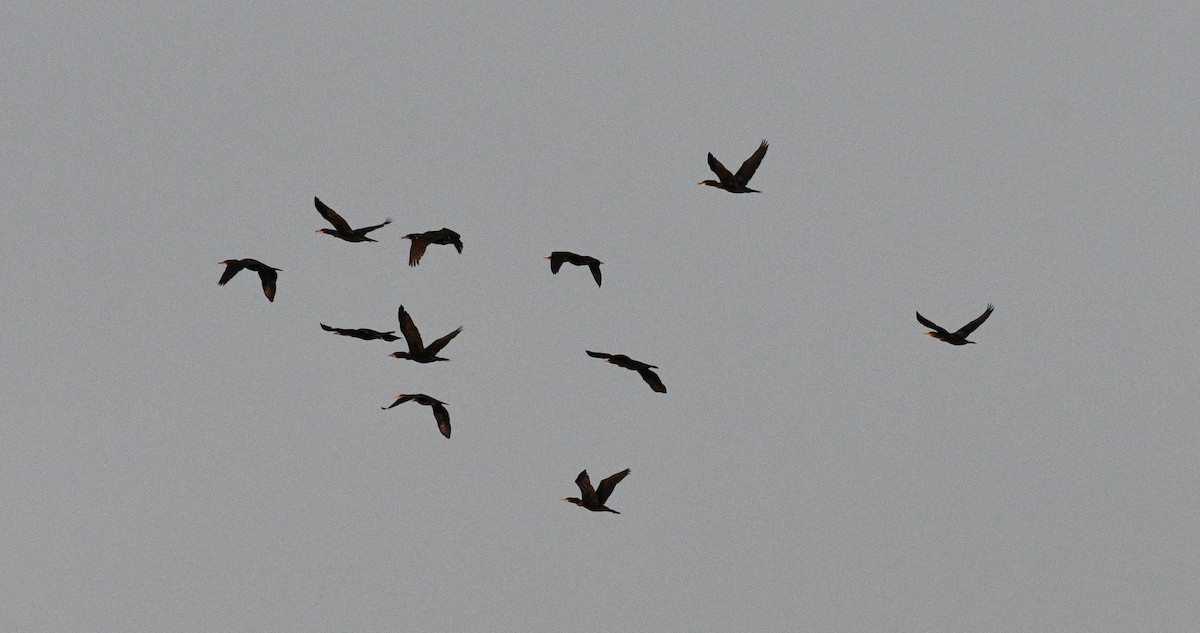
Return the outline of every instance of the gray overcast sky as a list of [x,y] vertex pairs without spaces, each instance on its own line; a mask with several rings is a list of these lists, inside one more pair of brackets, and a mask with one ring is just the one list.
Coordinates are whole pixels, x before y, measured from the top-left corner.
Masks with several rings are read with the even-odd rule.
[[[245,3],[14,3],[0,24],[5,252],[0,414],[0,630],[26,631],[1187,631],[1200,622],[1198,359],[1200,52],[1195,3],[1062,2],[1017,9],[965,3],[682,4]],[[317,325],[393,329],[402,302],[429,339],[463,325],[443,364],[421,365],[387,358],[399,345],[332,337]],[[735,170],[763,138],[772,144],[747,196],[702,187],[708,150]],[[584,467],[596,478],[633,468],[609,502],[622,515],[594,514],[561,502]],[[372,245],[319,236],[314,194],[359,226],[395,218]],[[964,348],[921,337],[914,309],[953,330],[991,303],[997,311]],[[220,260],[246,256],[283,268],[273,305],[248,272],[219,288]],[[463,234],[465,251],[433,247],[418,268],[407,267],[404,234],[447,226]],[[586,357],[584,349],[626,354],[657,365],[670,393],[655,394],[634,374]],[[380,412],[399,392],[424,392],[449,402],[455,437],[439,437],[429,409],[412,404]],[[603,289],[582,268],[551,275],[543,257],[556,249],[591,254],[605,262]]]

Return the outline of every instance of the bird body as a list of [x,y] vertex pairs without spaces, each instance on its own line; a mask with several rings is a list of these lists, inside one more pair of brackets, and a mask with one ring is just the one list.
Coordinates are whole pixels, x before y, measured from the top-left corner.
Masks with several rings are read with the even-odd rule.
[[576,266],[588,266],[594,279],[599,287],[601,284],[601,273],[600,266],[602,263],[596,258],[563,251],[556,251],[544,259],[550,260],[552,273],[557,274],[564,263],[569,263]]
[[256,272],[259,275],[264,293],[270,302],[273,302],[276,291],[277,272],[281,270],[267,265],[254,259],[232,259],[218,262],[226,267],[218,282],[222,286],[229,282],[242,268]]
[[958,346],[976,343],[971,341],[966,338],[981,325],[992,313],[994,306],[989,303],[985,311],[977,318],[953,333],[946,330],[916,312],[916,318],[923,325],[933,330],[924,334],[924,335]]
[[427,346],[424,346],[420,333],[411,317],[401,304],[398,310],[398,317],[402,333],[409,347],[408,352],[398,351],[389,356],[395,358],[406,359],[421,363],[428,363],[448,360],[437,355],[447,344],[463,330],[461,326],[450,333],[436,340]]
[[381,407],[381,409],[386,410],[394,407],[409,401],[415,401],[419,404],[431,407],[438,427],[442,435],[448,439],[451,437],[451,429],[449,415],[447,410],[444,405],[448,404],[424,394],[399,394],[394,402],[387,407]]
[[314,197],[314,204],[319,213],[334,226],[334,229],[322,228],[316,233],[327,234],[349,242],[374,242],[378,241],[366,236],[367,234],[392,222],[390,218],[386,219],[382,224],[356,229],[352,229],[346,220],[316,197]]
[[667,389],[657,374],[652,370],[658,367],[632,359],[626,355],[620,354],[615,355],[585,350],[588,355],[595,358],[605,359],[605,362],[624,368],[637,371],[642,378],[655,392],[666,393]]
[[607,512],[619,514],[619,512],[607,507],[605,504],[617,484],[630,473],[630,469],[626,469],[602,480],[598,488],[593,489],[588,473],[585,469],[577,476],[576,483],[581,493],[581,498],[570,497],[561,500],[572,503],[594,512]]
[[424,254],[429,244],[454,245],[458,253],[462,254],[463,246],[460,235],[453,230],[443,227],[442,229],[420,233],[413,233],[405,235],[403,239],[411,240],[409,259],[409,266],[417,266]]
[[343,336],[347,336],[364,340],[383,340],[389,342],[399,340],[400,337],[395,336],[393,331],[381,332],[364,328],[355,328],[351,329],[330,327],[322,323],[319,326],[324,330]]
[[733,193],[756,193],[760,191],[750,189],[747,185],[755,173],[766,153],[769,145],[764,139],[755,152],[741,166],[736,174],[731,173],[725,166],[710,153],[708,153],[708,163],[711,170],[718,176],[719,180],[704,180],[697,184],[715,187]]

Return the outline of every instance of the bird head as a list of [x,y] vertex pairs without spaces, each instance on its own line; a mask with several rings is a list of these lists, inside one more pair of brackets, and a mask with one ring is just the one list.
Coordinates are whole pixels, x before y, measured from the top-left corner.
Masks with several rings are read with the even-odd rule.
[[698,185],[719,186],[719,181],[709,179],[699,182]]

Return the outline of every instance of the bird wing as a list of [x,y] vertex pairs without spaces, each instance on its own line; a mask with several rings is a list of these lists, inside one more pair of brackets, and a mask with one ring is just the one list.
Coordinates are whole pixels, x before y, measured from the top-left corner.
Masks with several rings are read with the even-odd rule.
[[356,233],[365,236],[366,234],[389,224],[392,222],[392,218],[387,218],[384,222],[380,224],[367,227],[360,228],[354,231]]
[[412,394],[400,394],[394,402],[390,405],[386,407],[380,407],[385,410],[398,406],[398,405],[413,399],[416,396]]
[[626,469],[602,480],[596,490],[596,496],[599,503],[604,504],[611,494],[616,485],[631,472],[630,469]]
[[978,317],[958,330],[955,334],[965,337],[970,334],[976,329],[985,321],[986,321],[994,309],[993,305],[989,303],[985,311]]
[[768,148],[768,144],[764,139],[758,148],[741,166],[735,177],[738,183],[745,185],[752,178],[764,157]]
[[463,244],[460,238],[456,235],[451,241],[454,246],[459,254],[461,254],[463,250]]
[[345,219],[332,209],[319,200],[320,199],[314,196],[314,204],[319,213],[329,222],[333,225],[338,232],[347,233],[352,233],[353,231]]
[[657,374],[649,368],[636,369],[644,381],[651,386],[652,390],[659,393],[666,393],[667,389]]
[[568,253],[557,251],[556,252],[552,252],[549,258],[552,272],[552,274],[557,274],[564,262]]
[[416,235],[410,237],[411,243],[409,257],[409,265],[414,266],[418,265],[420,260],[425,253],[428,243],[422,236]]
[[261,280],[264,293],[268,300],[273,302],[276,292],[277,273],[274,269],[264,268],[258,271]]
[[425,349],[426,352],[434,356],[464,329],[460,325],[460,327],[444,336],[434,341],[428,346]]
[[710,168],[718,177],[721,183],[731,182],[733,179],[733,174],[718,160],[710,152],[708,155],[708,163]]
[[401,304],[398,310],[398,315],[401,331],[408,345],[410,354],[419,354],[425,349],[422,340],[421,336],[411,317]]
[[448,439],[451,437],[451,428],[448,410],[441,403],[435,403],[431,405],[438,428],[442,435]]
[[585,468],[578,476],[575,482],[581,491],[581,496],[583,501],[597,503],[597,495],[590,481],[589,476]]
[[596,262],[588,265],[592,275],[596,282],[598,286],[601,286],[601,276],[600,263]]
[[921,315],[919,312],[916,312],[916,318],[924,326],[944,335],[949,334],[949,332]]
[[608,362],[618,367],[639,371],[652,367],[651,365],[633,359],[620,353],[609,357]]
[[226,266],[218,282],[218,285],[224,285],[230,281],[244,266],[239,260],[227,260],[221,263]]

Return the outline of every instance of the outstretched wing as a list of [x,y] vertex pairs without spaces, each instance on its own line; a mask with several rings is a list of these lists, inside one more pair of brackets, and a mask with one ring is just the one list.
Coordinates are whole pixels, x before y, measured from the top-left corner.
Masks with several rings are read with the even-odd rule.
[[276,292],[277,273],[274,269],[268,268],[263,268],[258,271],[261,280],[264,293],[268,300],[273,302]]
[[417,396],[414,394],[400,394],[394,402],[390,405],[386,407],[381,407],[381,409],[386,410],[395,407],[399,405],[415,398]]
[[764,157],[768,148],[768,144],[764,139],[757,150],[744,162],[735,176],[738,183],[745,185],[752,178]]
[[636,369],[644,381],[651,387],[653,391],[660,393],[666,393],[667,389],[657,374],[650,369],[646,368]]
[[319,213],[329,222],[333,225],[338,232],[347,233],[351,233],[352,229],[346,221],[339,214],[319,200],[320,199],[314,196],[314,204]]
[[417,266],[424,254],[429,243],[420,235],[407,236],[411,241],[409,260],[408,262],[410,266]]
[[398,318],[401,330],[408,345],[410,354],[420,354],[424,347],[421,336],[411,317],[401,304],[398,310]]
[[365,236],[366,234],[389,224],[392,222],[392,218],[387,218],[383,223],[376,225],[360,228],[354,231],[358,234]]
[[431,405],[438,428],[442,435],[448,439],[451,437],[451,428],[448,410],[441,403],[435,403]]
[[592,274],[598,286],[601,286],[601,277],[600,262],[588,264]]
[[986,321],[993,311],[994,307],[990,302],[985,311],[978,317],[958,330],[955,334],[964,337],[970,334],[976,329],[985,321]]
[[583,470],[578,476],[575,482],[580,489],[582,500],[586,502],[596,502],[597,494],[592,485],[588,474],[586,470]]
[[931,329],[941,334],[945,335],[949,334],[948,331],[924,317],[918,312],[916,312],[916,317],[919,322],[926,327]]
[[226,266],[218,282],[218,285],[224,285],[230,281],[244,266],[240,260],[227,260],[223,262],[220,262]]
[[595,493],[599,503],[604,504],[611,494],[616,485],[630,473],[630,469],[626,469],[602,480]]
[[461,326],[460,327],[448,334],[432,342],[429,346],[425,348],[426,352],[431,355],[435,355],[463,330]]
[[733,180],[733,174],[718,160],[710,152],[708,155],[708,163],[710,168],[718,177],[721,183],[726,183]]

